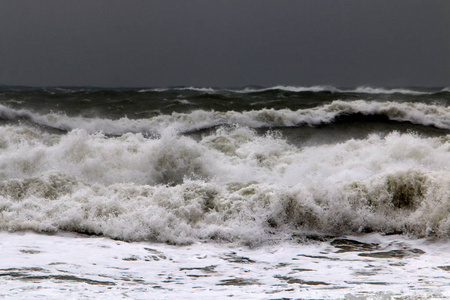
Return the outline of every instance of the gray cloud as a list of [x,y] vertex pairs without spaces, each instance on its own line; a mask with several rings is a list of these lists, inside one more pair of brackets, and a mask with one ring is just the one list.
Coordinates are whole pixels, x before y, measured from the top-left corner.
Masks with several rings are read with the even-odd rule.
[[43,85],[148,86],[190,85],[203,86],[227,86],[291,84],[298,85],[329,84],[349,86],[362,85],[410,85],[437,86],[450,84],[450,1],[372,1],[356,0],[334,1],[253,0],[127,1],[108,0],[0,1],[0,84]]

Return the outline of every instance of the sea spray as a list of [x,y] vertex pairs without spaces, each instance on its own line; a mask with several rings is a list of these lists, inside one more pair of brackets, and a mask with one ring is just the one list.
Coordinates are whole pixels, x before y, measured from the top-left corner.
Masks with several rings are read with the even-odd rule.
[[[233,129],[220,129],[198,141],[167,130],[161,137],[147,138],[138,133],[109,138],[101,134],[90,134],[82,130],[75,130],[64,136],[52,135],[31,129],[19,131],[9,130],[4,139],[9,140],[2,149],[2,212],[0,225],[4,230],[67,231],[104,235],[125,240],[150,240],[181,244],[202,240],[219,240],[250,244],[275,241],[286,238],[297,232],[312,231],[324,234],[344,234],[373,231],[384,232],[401,232],[422,236],[432,235],[445,237],[449,236],[449,208],[448,189],[450,185],[449,166],[449,138],[426,138],[413,134],[392,133],[385,137],[374,135],[362,140],[351,140],[338,144],[299,148],[287,143],[281,135],[275,133],[262,136],[247,128],[237,127]],[[42,143],[39,134],[46,136]]]

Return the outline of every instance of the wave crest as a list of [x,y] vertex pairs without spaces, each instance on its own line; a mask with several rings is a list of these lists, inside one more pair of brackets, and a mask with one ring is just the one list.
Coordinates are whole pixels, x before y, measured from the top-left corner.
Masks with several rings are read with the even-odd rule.
[[284,109],[279,110],[271,109],[265,109],[239,112],[233,111],[221,112],[198,110],[188,113],[173,113],[169,115],[162,115],[146,119],[130,119],[126,117],[115,120],[111,119],[76,117],[71,117],[61,114],[54,113],[42,115],[26,110],[15,110],[0,104],[0,118],[9,120],[26,119],[40,125],[67,131],[75,129],[83,129],[90,133],[101,132],[112,135],[119,135],[129,132],[139,132],[147,134],[161,134],[168,126],[181,133],[190,132],[222,125],[232,125],[236,124],[253,128],[284,127],[289,127],[305,125],[313,126],[332,123],[342,116],[355,114],[384,116],[390,120],[405,122],[444,129],[450,129],[450,107],[429,104],[417,103],[380,102],[359,100],[355,101],[344,101],[338,100],[326,105],[313,108],[296,110]]

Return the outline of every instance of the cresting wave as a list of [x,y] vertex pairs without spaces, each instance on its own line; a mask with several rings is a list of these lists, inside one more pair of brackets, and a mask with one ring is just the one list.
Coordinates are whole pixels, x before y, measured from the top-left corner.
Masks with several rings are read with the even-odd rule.
[[143,93],[148,92],[158,92],[177,91],[194,91],[208,93],[214,93],[220,91],[220,89],[209,88],[193,87],[180,87],[176,88],[155,88],[145,89],[141,89],[137,92]]
[[314,126],[331,123],[341,116],[356,114],[384,116],[393,121],[407,122],[444,129],[450,129],[450,107],[433,104],[388,102],[370,102],[362,100],[352,101],[338,101],[313,108],[296,110],[284,109],[277,110],[273,109],[266,109],[238,112],[234,111],[220,112],[200,110],[196,110],[189,113],[173,113],[169,115],[161,115],[147,119],[130,119],[126,117],[118,119],[112,119],[77,117],[70,117],[62,114],[54,113],[42,115],[24,109],[16,110],[0,104],[0,118],[7,120],[15,120],[26,119],[36,124],[67,131],[75,129],[83,129],[90,133],[100,132],[110,135],[120,135],[130,132],[135,132],[160,134],[169,128],[180,133],[190,132],[222,125],[239,125],[254,128],[287,127],[292,127],[304,125]]
[[[271,91],[278,90],[283,91],[300,93],[303,92],[321,92],[344,93],[349,93],[372,94],[395,94],[418,95],[423,95],[435,93],[433,92],[428,92],[409,89],[401,88],[393,88],[389,89],[385,88],[377,88],[364,86],[353,89],[347,89],[339,88],[332,86],[313,86],[309,87],[293,86],[274,86],[274,87],[258,89],[250,88],[246,88],[242,90],[238,90],[235,92],[249,93]],[[435,92],[445,92],[449,90],[443,89]]]
[[394,94],[417,95],[424,95],[442,92],[449,92],[449,88],[447,87],[440,89],[435,89],[432,91],[427,91],[404,88],[379,88],[367,86],[362,86],[354,88],[340,88],[329,85],[305,86],[289,86],[280,85],[264,88],[246,87],[242,89],[226,89],[214,88],[188,87],[141,89],[139,92],[154,92],[179,91],[195,91],[207,93],[215,93],[223,91],[238,93],[259,93],[269,91],[282,91],[298,93],[307,92],[321,92],[344,93],[374,94]]
[[138,241],[147,240],[181,244],[204,240],[222,241],[253,245],[289,239],[294,235],[309,232],[321,234],[344,234],[375,231],[382,232],[401,232],[419,236],[450,237],[450,159],[450,135],[437,138],[426,138],[411,134],[392,133],[386,136],[372,135],[362,140],[349,140],[343,143],[302,148],[294,147],[276,134],[258,135],[249,128],[220,129],[198,141],[167,132],[158,138],[144,138],[140,133],[108,138],[101,134],[89,134],[84,130],[75,130],[65,135],[55,135],[24,126],[2,126],[0,130],[0,147],[2,158],[0,169],[0,230],[29,230],[48,232],[61,230],[103,235],[124,240]]

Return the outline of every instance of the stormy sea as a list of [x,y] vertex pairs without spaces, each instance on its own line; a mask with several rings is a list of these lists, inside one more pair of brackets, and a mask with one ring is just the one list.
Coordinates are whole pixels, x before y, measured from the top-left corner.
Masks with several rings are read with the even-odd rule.
[[450,299],[450,88],[381,88],[369,87],[341,88],[330,86],[295,87],[291,86],[226,88],[205,88],[189,87],[118,89],[67,87],[43,88],[0,86],[0,270],[0,297],[15,299],[59,298],[90,299],[207,299],[216,298],[255,299]]

